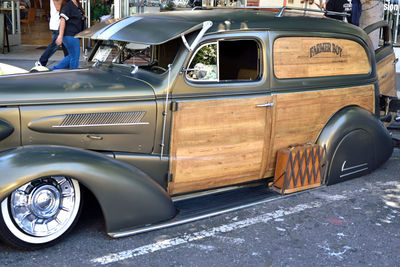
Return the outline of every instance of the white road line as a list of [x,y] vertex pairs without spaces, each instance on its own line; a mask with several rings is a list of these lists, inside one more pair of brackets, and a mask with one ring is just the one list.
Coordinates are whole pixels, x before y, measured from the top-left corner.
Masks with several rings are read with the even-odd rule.
[[[94,264],[107,264],[120,261],[139,256],[144,255],[183,244],[204,239],[208,237],[214,237],[221,233],[226,233],[260,223],[265,223],[271,220],[297,213],[311,209],[321,207],[322,203],[318,201],[314,201],[307,204],[302,204],[286,209],[281,209],[270,213],[266,213],[255,217],[223,225],[209,229],[189,234],[185,234],[177,237],[160,241],[133,249],[111,254],[105,256],[92,259],[90,262]],[[345,196],[341,196],[341,198],[336,198],[333,201],[347,198]],[[332,201],[323,201],[324,204],[328,203]]]

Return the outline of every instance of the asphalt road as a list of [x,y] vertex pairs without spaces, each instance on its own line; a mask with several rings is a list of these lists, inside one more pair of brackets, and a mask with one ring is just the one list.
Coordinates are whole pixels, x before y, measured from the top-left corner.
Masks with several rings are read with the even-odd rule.
[[18,251],[0,242],[0,266],[97,266],[101,265],[150,266],[400,266],[400,150],[396,149],[390,159],[376,171],[363,177],[328,187],[322,187],[296,195],[278,199],[249,208],[184,225],[118,239],[112,239],[106,235],[101,213],[90,200],[86,202],[79,224],[62,242],[50,248],[37,251]]
[[278,199],[246,209],[184,225],[118,239],[111,239],[106,235],[100,211],[88,203],[85,207],[79,224],[65,240],[50,248],[37,251],[17,251],[0,242],[0,264],[4,266],[26,266],[30,265],[51,266],[93,266],[106,264],[113,265],[144,266],[400,266],[400,150],[396,149],[389,161],[372,173],[363,177],[328,187],[322,187],[296,195]]

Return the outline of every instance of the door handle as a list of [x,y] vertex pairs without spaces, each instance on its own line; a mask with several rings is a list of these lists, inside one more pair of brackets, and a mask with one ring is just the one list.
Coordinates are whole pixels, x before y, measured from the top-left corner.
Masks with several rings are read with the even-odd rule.
[[394,65],[398,62],[399,58],[395,58],[393,63]]
[[103,137],[101,136],[96,135],[92,134],[87,134],[87,138],[95,140],[103,140]]
[[264,104],[255,105],[258,107],[273,107],[274,105],[274,103],[272,102],[268,102]]

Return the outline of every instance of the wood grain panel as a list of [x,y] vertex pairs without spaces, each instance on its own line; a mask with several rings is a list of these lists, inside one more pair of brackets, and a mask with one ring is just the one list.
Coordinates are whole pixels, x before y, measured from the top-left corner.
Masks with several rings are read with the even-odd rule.
[[343,107],[351,105],[357,105],[374,113],[375,102],[373,85],[367,85],[365,86],[353,87],[349,88],[293,93],[274,95],[274,101],[275,105],[274,110],[275,115],[272,124],[273,131],[271,143],[270,158],[266,173],[270,173],[275,168],[277,151],[282,148],[297,144],[314,143],[323,128],[331,116]]
[[393,53],[387,57],[379,62],[377,65],[377,70],[378,74],[379,84],[380,93],[385,95],[392,96],[397,96],[396,86],[395,69],[395,65],[393,64],[395,57]]
[[265,144],[269,147],[270,135],[265,133],[271,129],[265,123],[273,119],[267,116],[269,107],[256,107],[257,104],[262,104],[271,101],[272,97],[255,97],[253,98],[243,98],[178,102],[178,111],[174,112],[173,117],[171,148],[171,164],[170,169],[173,177],[168,186],[169,193],[174,194],[240,183],[261,178],[263,168],[263,153]]
[[368,74],[371,69],[367,54],[362,46],[356,42],[344,39],[305,37],[283,37],[275,40],[273,56],[274,64],[274,73],[277,78],[297,78],[312,77],[331,76],[361,74]]

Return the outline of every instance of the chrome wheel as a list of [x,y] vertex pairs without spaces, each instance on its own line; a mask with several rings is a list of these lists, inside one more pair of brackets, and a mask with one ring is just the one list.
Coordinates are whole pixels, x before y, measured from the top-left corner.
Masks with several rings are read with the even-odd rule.
[[18,239],[24,242],[32,244],[42,244],[50,242],[56,239],[66,232],[74,222],[80,209],[81,197],[79,184],[76,180],[60,176],[53,176],[51,177],[41,178],[30,182],[20,187],[1,203],[1,208],[2,218],[8,230]]

